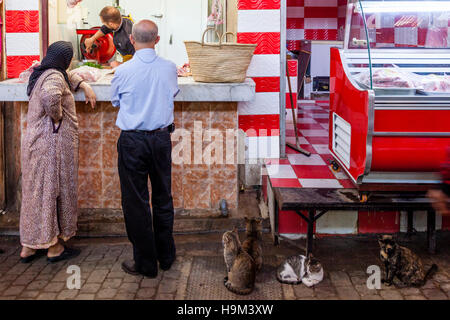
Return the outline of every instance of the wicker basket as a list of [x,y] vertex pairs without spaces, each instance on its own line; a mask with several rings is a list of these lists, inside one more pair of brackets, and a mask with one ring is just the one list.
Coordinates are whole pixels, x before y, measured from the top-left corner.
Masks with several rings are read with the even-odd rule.
[[230,32],[224,33],[222,37],[218,36],[220,40],[219,43],[204,43],[205,34],[210,30],[216,30],[213,28],[207,28],[203,34],[202,38],[202,42],[190,41],[185,41],[186,48],[192,73],[194,80],[199,82],[220,83],[240,83],[245,81],[247,71],[257,44],[224,43],[223,40],[229,34],[236,35]]

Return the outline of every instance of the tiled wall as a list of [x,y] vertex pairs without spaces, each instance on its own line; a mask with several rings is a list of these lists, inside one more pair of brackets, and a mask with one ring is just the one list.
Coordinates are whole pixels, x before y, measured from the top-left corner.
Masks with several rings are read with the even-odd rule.
[[[372,47],[450,47],[450,21],[446,15],[442,15],[440,12],[430,13],[397,14],[376,13],[366,16],[367,24],[371,41]],[[363,27],[363,23],[361,20],[359,29],[352,29],[350,37],[356,37],[362,39],[366,38]],[[354,21],[355,25],[358,26],[356,18]]]
[[15,78],[19,76],[21,72],[30,66],[34,60],[40,60],[40,46],[39,23],[39,0],[5,0],[5,39],[7,62],[7,74],[8,78]]
[[342,38],[345,21],[345,11],[347,0],[287,0],[287,42],[289,50],[299,50],[301,40],[331,40],[335,41]]
[[[191,137],[191,152],[190,163],[178,164],[173,160],[172,173],[172,190],[175,209],[186,214],[208,215],[217,214],[220,200],[226,199],[231,216],[237,208],[238,203],[237,156],[237,142],[235,138],[233,148],[234,154],[230,153],[225,138],[227,129],[236,129],[238,124],[237,113],[237,103],[177,103],[175,105],[175,126],[180,130],[184,129],[194,132],[194,122],[198,121],[202,127],[200,134],[205,135],[206,130],[215,129],[221,132],[223,139],[223,164],[206,164],[205,151],[211,142],[204,136],[203,143],[200,139],[200,159],[201,163],[197,163],[194,157],[197,153],[193,133]],[[79,151],[79,182],[78,205],[80,209],[121,209],[121,195],[117,164],[117,142],[121,131],[115,125],[118,110],[109,103],[102,102],[97,105],[95,110],[83,103],[77,103],[77,113],[78,117],[80,146]],[[27,103],[20,103],[22,138],[26,129]],[[180,142],[173,142],[174,150]],[[186,159],[182,151],[179,157]],[[210,140],[219,141],[214,137]],[[224,158],[231,155],[231,159]]]
[[[225,139],[222,143],[224,152],[223,157],[223,164],[207,164],[205,160],[202,164],[196,164],[197,148],[203,147],[204,152],[206,151],[211,139],[206,138],[202,146],[196,146],[192,140],[192,155],[190,163],[177,164],[173,163],[172,170],[172,190],[175,208],[182,208],[188,210],[195,209],[192,213],[199,214],[218,211],[220,199],[225,199],[231,212],[237,209],[238,195],[237,140],[232,147],[234,154],[229,149]],[[195,133],[194,126],[195,122],[201,123],[204,137],[207,130],[217,130],[221,132],[223,137],[226,138],[226,131],[230,129],[236,130],[238,126],[237,103],[184,102],[175,104],[175,126]],[[174,142],[174,151],[178,143]],[[214,156],[215,150],[210,153]],[[184,153],[180,155],[185,159]],[[227,162],[225,156],[229,157]]]
[[279,96],[280,88],[280,36],[281,26],[280,17],[281,0],[238,0],[238,43],[254,43],[258,45],[247,74],[256,81],[256,97],[252,102],[239,103],[239,127],[248,133],[248,143],[257,146],[257,148],[250,148],[246,158],[271,158],[280,156],[279,139],[280,100]]

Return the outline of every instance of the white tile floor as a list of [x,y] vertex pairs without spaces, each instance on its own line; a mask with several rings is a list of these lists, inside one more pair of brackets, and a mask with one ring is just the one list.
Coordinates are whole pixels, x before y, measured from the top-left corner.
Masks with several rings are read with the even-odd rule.
[[300,184],[304,187],[307,188],[343,188],[339,182],[337,180],[333,179],[299,179]]
[[301,130],[302,134],[306,137],[328,137],[328,131],[324,130]]
[[267,171],[269,175],[271,178],[282,179],[296,179],[297,177],[294,170],[293,170],[292,166],[288,165],[268,165],[267,167]]
[[[299,144],[301,145],[305,145],[310,143],[306,140],[307,139],[303,137],[299,137]],[[294,137],[286,137],[286,142],[294,144],[296,143],[296,138]]]
[[312,117],[315,119],[328,119],[329,117],[329,115],[328,114],[324,114],[320,113],[321,114],[311,114],[311,118]]
[[291,164],[294,165],[326,165],[325,161],[317,154],[313,154],[309,157],[306,156],[302,154],[288,154],[288,158]]
[[298,123],[301,124],[316,124],[317,122],[312,118],[300,118],[299,120],[298,118]]
[[313,148],[320,154],[330,154],[329,150],[329,146],[327,145],[313,145]]

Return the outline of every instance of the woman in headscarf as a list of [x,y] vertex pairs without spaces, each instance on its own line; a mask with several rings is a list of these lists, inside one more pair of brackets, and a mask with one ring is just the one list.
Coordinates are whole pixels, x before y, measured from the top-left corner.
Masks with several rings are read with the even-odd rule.
[[59,240],[67,241],[75,235],[77,230],[78,150],[79,143],[77,118],[74,98],[72,93],[81,88],[84,92],[86,97],[86,103],[90,102],[94,109],[96,97],[91,87],[78,76],[67,72],[73,57],[73,48],[70,42],[59,41],[50,45],[41,65],[35,68],[29,80],[27,91],[29,98],[26,130],[21,148],[22,166],[22,202],[20,218],[20,231],[21,243],[23,247],[20,255],[22,263],[27,263],[44,254],[47,248],[48,262],[55,262],[71,258],[79,254],[78,250],[68,248],[62,245]]

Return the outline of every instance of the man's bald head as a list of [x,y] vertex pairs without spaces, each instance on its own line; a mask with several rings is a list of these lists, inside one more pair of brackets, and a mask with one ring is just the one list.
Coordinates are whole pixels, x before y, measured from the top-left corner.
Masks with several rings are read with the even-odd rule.
[[158,37],[158,27],[153,21],[149,20],[142,20],[135,24],[134,25],[132,31],[132,35],[137,44],[148,44],[152,43],[156,41]]

